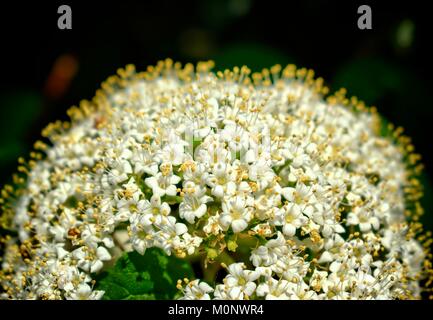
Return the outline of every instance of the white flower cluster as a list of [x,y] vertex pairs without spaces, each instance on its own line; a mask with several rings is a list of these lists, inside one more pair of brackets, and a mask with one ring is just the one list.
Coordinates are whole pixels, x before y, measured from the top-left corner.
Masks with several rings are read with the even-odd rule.
[[[413,199],[417,208],[417,183],[404,160],[409,157],[414,165],[416,155],[403,153],[401,146],[379,135],[379,116],[356,100],[348,101],[341,91],[324,101],[321,79],[314,80],[312,72],[289,65],[283,69],[278,66],[251,75],[246,67],[215,74],[209,71],[211,62],[182,67],[167,60],[139,74],[130,67],[119,71],[119,76],[108,79],[94,99],[70,110],[71,123],[53,123],[43,132],[50,140],[50,145],[38,141],[33,159],[19,167],[28,177],[15,179],[23,186],[5,201],[3,225],[16,233],[3,238],[4,254],[0,276],[3,298],[30,299],[100,299],[105,292],[93,290],[92,276],[110,264],[125,251],[135,250],[142,255],[147,248],[156,247],[181,258],[198,257],[215,273],[179,286],[185,299],[372,299],[420,298],[420,283],[427,253],[416,237],[416,225],[408,221],[408,198]],[[224,277],[214,285],[217,275]]]

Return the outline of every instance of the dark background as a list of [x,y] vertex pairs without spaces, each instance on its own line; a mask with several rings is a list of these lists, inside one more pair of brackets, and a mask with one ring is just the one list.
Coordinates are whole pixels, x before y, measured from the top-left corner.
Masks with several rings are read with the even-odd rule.
[[[412,1],[401,4],[389,1],[298,1],[211,0],[207,1],[156,1],[118,1],[114,3],[94,1],[77,1],[0,4],[0,49],[2,66],[0,76],[0,186],[8,181],[15,170],[17,156],[26,155],[46,124],[57,119],[66,120],[65,110],[83,99],[90,99],[101,82],[118,68],[133,62],[140,70],[160,59],[168,57],[185,62],[214,59],[218,69],[246,64],[255,70],[277,63],[283,64],[291,63],[314,69],[317,75],[324,77],[333,91],[342,86],[346,87],[350,95],[356,95],[370,105],[376,105],[381,113],[390,121],[405,128],[405,132],[412,137],[417,151],[423,155],[426,170],[422,179],[426,189],[424,203],[427,213],[424,220],[429,229],[433,226],[431,179],[433,171],[431,145],[431,131],[433,116],[431,58],[431,20],[426,1]],[[359,30],[357,26],[357,8],[363,4],[371,5],[373,15],[373,30]],[[72,7],[72,30],[58,30],[57,25],[57,7],[66,3]]]

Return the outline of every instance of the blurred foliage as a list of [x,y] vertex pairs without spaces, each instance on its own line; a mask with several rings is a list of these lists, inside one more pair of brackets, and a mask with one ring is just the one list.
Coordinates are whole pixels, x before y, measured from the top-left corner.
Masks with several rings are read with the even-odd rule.
[[[334,88],[344,87],[348,89],[350,94],[356,95],[370,105],[379,102],[382,97],[389,92],[397,93],[403,87],[405,80],[404,72],[399,67],[395,66],[388,62],[375,58],[360,58],[362,59],[351,60],[350,62],[343,65],[336,71],[332,84]],[[372,70],[374,70],[374,75],[372,74]]]
[[36,92],[23,90],[23,91],[8,93],[0,95],[0,105],[5,107],[0,109],[0,135],[3,139],[0,139],[0,167],[3,168],[15,164],[18,157],[24,155],[28,150],[28,146],[26,142],[26,135],[29,129],[34,123],[35,119],[39,116],[42,109],[42,95]]
[[291,63],[295,63],[294,59],[289,57],[279,50],[259,43],[239,43],[241,44],[236,44],[223,48],[220,53],[211,58],[215,61],[216,69],[219,70],[230,69],[236,66],[247,65],[252,71],[260,71],[264,68],[268,68],[273,65],[278,64],[285,65]]

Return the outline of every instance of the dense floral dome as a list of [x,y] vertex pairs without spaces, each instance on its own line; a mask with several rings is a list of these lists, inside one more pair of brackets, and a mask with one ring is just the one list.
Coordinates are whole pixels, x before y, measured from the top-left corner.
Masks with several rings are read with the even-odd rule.
[[68,110],[72,122],[51,124],[42,132],[47,141],[38,141],[29,161],[20,160],[19,173],[14,176],[14,187],[6,186],[2,193],[3,256],[0,277],[3,299],[98,299],[104,297],[104,290],[98,290],[96,276],[111,266],[123,253],[134,251],[141,255],[154,246],[185,261],[199,261],[204,278],[180,279],[177,284],[181,299],[395,299],[420,298],[422,289],[420,282],[428,273],[430,255],[422,242],[428,241],[419,222],[421,187],[416,177],[421,167],[409,139],[382,121],[374,108],[368,108],[355,98],[346,99],[344,89],[326,98],[327,90],[310,70],[276,66],[252,75],[247,67],[212,73],[212,61],[182,66],[167,59],[141,73],[128,66],[106,81],[93,99]]

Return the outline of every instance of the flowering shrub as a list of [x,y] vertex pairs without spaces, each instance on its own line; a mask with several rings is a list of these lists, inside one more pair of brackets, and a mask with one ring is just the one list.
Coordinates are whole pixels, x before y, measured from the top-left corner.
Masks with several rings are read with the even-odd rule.
[[93,99],[69,110],[71,123],[52,123],[42,132],[47,141],[38,141],[29,161],[20,160],[19,173],[14,176],[15,187],[6,186],[2,193],[2,245],[4,253],[0,278],[3,298],[26,299],[213,299],[396,299],[419,298],[423,289],[419,282],[430,273],[429,237],[424,235],[418,219],[422,211],[419,202],[421,187],[416,177],[421,168],[408,138],[382,121],[374,108],[368,108],[355,98],[347,99],[343,89],[325,99],[328,91],[310,70],[276,66],[251,75],[247,67],[211,73],[212,61],[183,66],[168,59],[138,74],[130,65],[106,81]]

